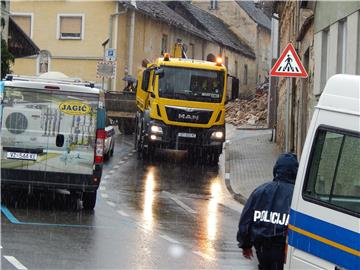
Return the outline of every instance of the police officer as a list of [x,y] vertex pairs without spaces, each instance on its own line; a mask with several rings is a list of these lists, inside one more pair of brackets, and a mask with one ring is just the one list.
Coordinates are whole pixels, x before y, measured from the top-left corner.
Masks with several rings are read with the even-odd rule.
[[243,256],[248,259],[253,258],[252,246],[255,247],[256,252],[259,263],[258,268],[261,270],[282,270],[285,257],[285,246],[287,225],[289,220],[289,213],[294,185],[298,167],[298,163],[296,155],[289,153],[280,155],[273,169],[273,181],[264,184],[255,189],[247,201],[240,218],[237,235],[238,245],[243,251]]

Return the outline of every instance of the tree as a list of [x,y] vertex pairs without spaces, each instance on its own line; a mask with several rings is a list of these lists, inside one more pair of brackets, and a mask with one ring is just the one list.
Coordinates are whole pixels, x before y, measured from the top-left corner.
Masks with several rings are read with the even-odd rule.
[[[11,72],[10,67],[10,66],[14,61],[14,56],[9,52],[6,40],[3,39],[1,35],[1,79],[3,79],[6,75],[7,74]],[[4,29],[5,25],[5,20],[2,16],[1,18],[1,29]],[[6,4],[6,1],[1,0],[1,5],[2,9],[5,8]]]
[[7,44],[5,40],[1,38],[1,79],[3,79],[6,75],[7,74],[11,73],[10,65],[13,63],[14,63],[14,56],[9,52]]

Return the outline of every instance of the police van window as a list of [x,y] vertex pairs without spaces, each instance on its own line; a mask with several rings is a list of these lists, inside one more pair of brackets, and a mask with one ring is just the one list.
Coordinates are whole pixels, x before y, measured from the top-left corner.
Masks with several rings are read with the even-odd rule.
[[303,194],[305,199],[315,200],[332,208],[342,209],[356,215],[360,215],[360,171],[359,167],[360,161],[360,138],[357,136],[321,129],[318,132],[314,146],[313,153],[311,158],[307,176],[306,186]]

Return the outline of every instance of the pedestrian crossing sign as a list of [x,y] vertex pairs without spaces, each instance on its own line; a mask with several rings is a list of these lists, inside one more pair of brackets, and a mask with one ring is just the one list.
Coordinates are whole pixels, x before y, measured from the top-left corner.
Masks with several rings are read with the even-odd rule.
[[300,77],[304,78],[308,77],[308,75],[301,62],[300,59],[291,43],[289,43],[285,49],[283,51],[281,55],[271,70],[270,74],[271,76],[284,77]]

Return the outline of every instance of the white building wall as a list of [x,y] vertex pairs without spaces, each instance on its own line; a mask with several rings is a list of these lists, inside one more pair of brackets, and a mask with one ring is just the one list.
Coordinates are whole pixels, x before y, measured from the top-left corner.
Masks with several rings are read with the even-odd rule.
[[[314,95],[317,96],[321,94],[327,80],[332,76],[338,73],[355,74],[359,75],[360,73],[360,12],[358,11],[341,20],[334,23],[328,28],[318,32],[314,36],[314,59],[315,63],[314,90]],[[344,67],[340,69],[340,65],[344,65]]]
[[347,34],[348,32],[347,39],[347,53],[346,57],[347,61],[346,68],[346,73],[351,74],[360,74],[360,66],[359,68],[360,62],[360,46],[359,42],[360,36],[359,38],[360,32],[359,25],[360,12],[356,12],[347,17]]

